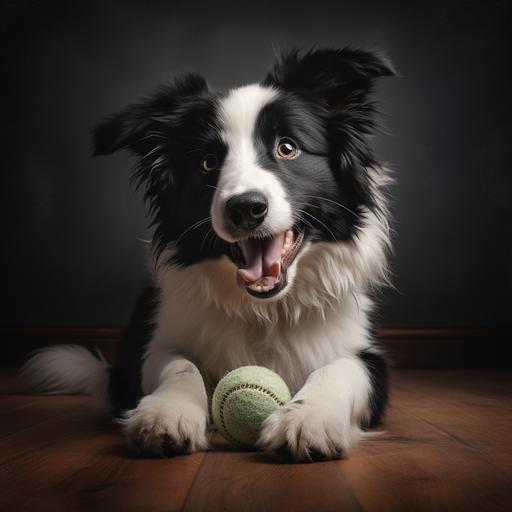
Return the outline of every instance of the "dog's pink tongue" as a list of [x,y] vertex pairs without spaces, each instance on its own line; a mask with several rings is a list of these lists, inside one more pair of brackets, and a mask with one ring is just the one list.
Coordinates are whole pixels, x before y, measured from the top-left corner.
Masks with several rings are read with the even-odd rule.
[[262,250],[261,241],[256,239],[247,239],[239,243],[244,256],[246,266],[238,270],[239,274],[245,282],[251,283],[256,281],[262,277]]
[[239,242],[244,255],[246,266],[238,270],[238,274],[246,284],[254,283],[264,278],[273,278],[274,281],[279,278],[281,270],[281,253],[284,242],[285,232],[271,238],[262,240],[254,239],[249,239]]

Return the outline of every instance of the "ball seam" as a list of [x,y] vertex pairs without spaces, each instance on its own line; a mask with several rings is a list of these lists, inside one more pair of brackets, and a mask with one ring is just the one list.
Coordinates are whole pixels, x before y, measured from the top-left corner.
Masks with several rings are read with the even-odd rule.
[[257,384],[252,384],[247,383],[243,384],[240,384],[229,390],[225,392],[222,396],[219,406],[219,413],[220,421],[222,428],[224,432],[230,440],[236,444],[244,446],[250,446],[250,444],[240,441],[236,439],[231,435],[227,429],[224,418],[224,406],[226,401],[231,394],[242,389],[253,389],[261,392],[265,394],[271,398],[280,406],[284,406],[286,404],[280,400],[276,395],[267,389]]

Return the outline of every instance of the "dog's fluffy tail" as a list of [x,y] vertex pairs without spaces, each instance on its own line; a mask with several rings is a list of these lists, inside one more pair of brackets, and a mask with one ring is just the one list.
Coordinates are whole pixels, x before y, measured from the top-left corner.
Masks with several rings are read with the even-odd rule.
[[22,368],[20,374],[24,382],[35,392],[45,394],[91,394],[102,402],[106,395],[108,385],[109,365],[98,350],[96,355],[84,347],[76,345],[57,345],[44,348],[35,352]]

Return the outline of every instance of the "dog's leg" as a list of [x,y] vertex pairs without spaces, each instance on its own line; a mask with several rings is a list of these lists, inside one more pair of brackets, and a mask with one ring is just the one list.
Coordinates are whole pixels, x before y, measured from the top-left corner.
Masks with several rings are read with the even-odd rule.
[[374,374],[363,359],[357,355],[353,357],[341,358],[311,373],[305,384],[288,404],[276,411],[265,420],[259,440],[260,447],[269,450],[274,450],[295,461],[319,460],[345,456],[364,434],[360,424],[367,424],[374,413],[371,403],[374,385],[372,381]]
[[142,371],[142,384],[144,393],[148,393],[140,401],[135,409],[128,411],[122,421],[130,445],[136,450],[142,453],[160,456],[169,456],[206,449],[208,445],[207,434],[208,408],[207,396],[203,379],[197,367],[191,362],[177,355],[170,355],[160,350],[150,354],[145,361]]

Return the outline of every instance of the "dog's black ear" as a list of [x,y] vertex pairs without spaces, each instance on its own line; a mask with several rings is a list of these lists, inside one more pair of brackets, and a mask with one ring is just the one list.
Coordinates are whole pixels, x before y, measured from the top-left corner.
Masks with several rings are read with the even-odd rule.
[[163,86],[152,95],[118,113],[112,115],[99,124],[94,131],[94,155],[101,155],[109,154],[120,149],[128,149],[133,153],[140,156],[147,154],[158,139],[164,140],[180,105],[188,98],[200,95],[208,90],[208,86],[203,77],[193,74],[187,74],[171,84]]
[[315,49],[303,54],[296,50],[282,56],[264,81],[264,85],[274,86],[306,96],[321,100],[327,108],[336,110],[342,109],[346,104],[364,100],[369,92],[376,78],[396,75],[392,65],[387,59],[375,52],[351,48],[347,47],[343,49]]

